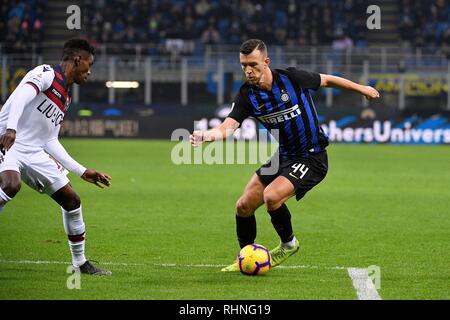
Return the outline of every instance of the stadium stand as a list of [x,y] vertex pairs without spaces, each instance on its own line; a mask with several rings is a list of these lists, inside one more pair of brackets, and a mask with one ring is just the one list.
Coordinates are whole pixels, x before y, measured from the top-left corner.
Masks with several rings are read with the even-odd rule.
[[27,0],[23,1],[11,0],[2,0],[0,6],[0,42],[5,49],[5,53],[24,53],[29,52],[32,45],[37,47],[36,51],[40,52],[42,49],[40,45],[43,39],[43,29],[47,4],[47,0]]
[[445,0],[437,0],[428,2],[416,0],[402,0],[400,3],[400,27],[402,39],[406,44],[417,47],[428,47],[435,48],[447,43],[450,39],[449,27],[450,21],[450,4]]
[[[106,107],[116,103],[134,102],[149,105],[167,103],[219,104],[227,100],[240,81],[240,70],[236,58],[236,48],[243,40],[254,37],[263,39],[270,47],[270,55],[273,66],[295,65],[363,80],[370,74],[413,74],[420,78],[435,72],[439,80],[428,80],[433,86],[421,83],[421,88],[440,87],[439,92],[443,92],[444,77],[449,66],[450,51],[449,0],[420,1],[416,0],[382,0],[381,30],[367,30],[366,23],[368,6],[372,4],[370,0],[282,0],[94,0],[2,0],[0,4],[0,52],[2,56],[2,82],[1,99],[6,100],[8,90],[21,73],[21,69],[44,63],[58,63],[62,44],[70,37],[84,37],[96,47],[97,55],[91,86],[84,88],[74,101],[108,101]],[[71,4],[81,7],[81,30],[69,30],[66,25],[67,9]],[[140,81],[139,89],[106,89],[105,83],[112,75],[118,80]],[[397,92],[390,79],[377,80],[393,92]],[[339,91],[324,91],[323,99],[327,93],[337,101],[341,95]],[[442,95],[436,98],[439,105],[450,105]],[[221,72],[225,77],[220,87],[217,81]],[[389,100],[392,105],[398,104],[397,97]],[[405,105],[413,105],[413,100],[406,99]],[[186,93],[203,92],[202,96]]]
[[83,8],[89,22],[85,31],[94,41],[102,43],[113,42],[120,43],[124,42],[131,43],[149,42],[155,44],[166,42],[187,47],[187,52],[192,52],[194,45],[209,44],[240,44],[244,38],[264,38],[269,43],[276,45],[324,45],[336,42],[338,47],[344,38],[346,45],[367,46],[365,28],[357,26],[357,21],[364,13],[366,1],[333,1],[329,0],[315,1],[309,0],[300,2],[292,0],[280,2],[272,0],[255,1],[243,0],[210,0],[193,1],[189,0],[165,1],[136,0],[128,1],[117,0],[113,1],[93,1],[84,0]]
[[[365,48],[372,44],[398,45],[398,36],[406,47],[447,47],[450,40],[450,6],[447,0],[422,1],[418,0],[386,1],[383,17],[383,30],[369,37],[363,20],[366,16],[367,0],[346,0],[342,1],[322,0],[289,1],[261,0],[202,0],[198,1],[188,0],[125,0],[95,1],[85,0],[50,2],[46,0],[3,0],[0,6],[0,41],[6,53],[27,53],[32,45],[38,46],[44,41],[62,40],[57,35],[57,30],[47,31],[44,39],[43,25],[48,19],[50,27],[57,14],[51,9],[64,7],[71,4],[79,5],[82,10],[83,22],[82,30],[78,33],[96,43],[112,43],[114,48],[122,53],[134,53],[132,48],[139,43],[144,43],[153,48],[147,53],[154,54],[165,54],[167,50],[178,49],[183,55],[194,55],[201,52],[204,45],[225,44],[236,45],[249,38],[262,38],[272,45],[302,46],[315,45],[329,45],[336,49],[357,48]],[[64,10],[60,10],[59,25],[66,14]],[[50,17],[45,17],[48,10]]]

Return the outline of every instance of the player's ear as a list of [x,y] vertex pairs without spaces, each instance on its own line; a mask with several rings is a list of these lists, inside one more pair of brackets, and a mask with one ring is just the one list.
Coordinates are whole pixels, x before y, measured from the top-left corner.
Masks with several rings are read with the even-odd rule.
[[76,56],[74,59],[74,65],[77,66],[79,65],[81,60],[81,56]]
[[268,57],[266,57],[264,61],[267,67],[270,63],[270,58]]

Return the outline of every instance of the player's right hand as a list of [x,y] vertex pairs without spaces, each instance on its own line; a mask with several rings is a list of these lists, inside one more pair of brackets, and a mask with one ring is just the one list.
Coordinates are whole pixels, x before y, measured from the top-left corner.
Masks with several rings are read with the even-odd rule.
[[0,152],[2,152],[4,156],[6,152],[7,151],[11,148],[15,141],[16,137],[16,131],[13,129],[7,129],[5,133],[0,137]]
[[196,130],[198,131],[193,131],[193,132],[190,136],[190,142],[193,147],[197,147],[201,145],[204,141],[204,135],[203,131],[200,131]]

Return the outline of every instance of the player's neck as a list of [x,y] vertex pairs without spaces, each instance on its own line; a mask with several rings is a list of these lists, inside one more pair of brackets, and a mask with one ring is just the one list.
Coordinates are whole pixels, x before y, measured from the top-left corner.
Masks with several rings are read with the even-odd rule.
[[272,72],[270,68],[267,68],[261,79],[261,80],[258,85],[261,89],[269,91],[272,89],[273,77],[273,76]]
[[66,78],[67,85],[70,86],[74,83],[74,76],[73,76],[71,71],[72,71],[73,66],[71,63],[65,62],[61,62],[60,65],[61,69],[64,74]]

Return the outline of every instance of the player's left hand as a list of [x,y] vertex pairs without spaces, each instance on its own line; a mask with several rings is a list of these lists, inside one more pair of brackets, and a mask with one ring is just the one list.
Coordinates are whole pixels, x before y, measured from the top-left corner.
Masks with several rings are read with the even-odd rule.
[[91,169],[87,169],[83,174],[81,177],[82,179],[95,185],[101,188],[108,187],[110,186],[110,182],[111,178],[109,175],[102,173],[95,171],[97,170]]
[[361,90],[361,94],[363,95],[369,100],[373,99],[380,98],[380,93],[374,88],[370,86],[363,86],[363,88]]

